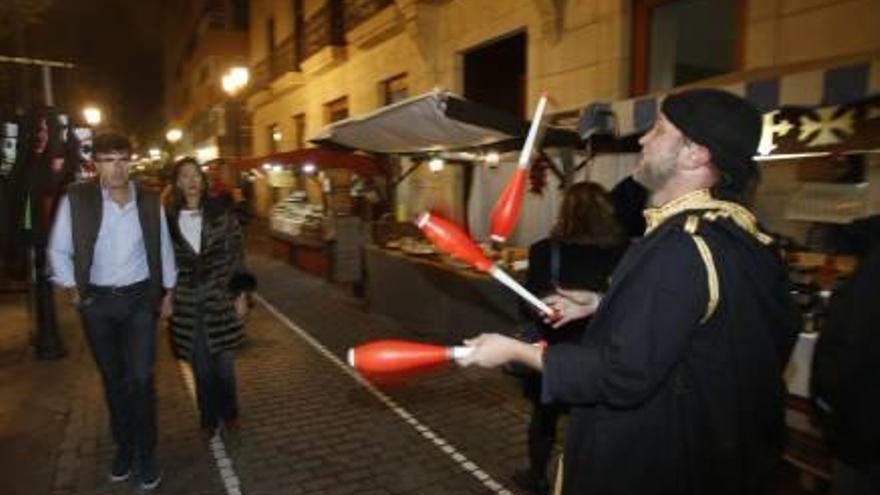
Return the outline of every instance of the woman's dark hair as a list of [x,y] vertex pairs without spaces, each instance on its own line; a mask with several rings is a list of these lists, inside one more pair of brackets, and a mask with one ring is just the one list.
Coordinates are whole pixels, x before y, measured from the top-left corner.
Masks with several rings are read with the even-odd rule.
[[572,185],[565,192],[557,221],[551,232],[551,236],[560,240],[567,242],[608,247],[624,243],[625,237],[623,231],[617,220],[612,199],[609,193],[601,186],[592,182],[580,182]]
[[174,163],[171,178],[171,182],[172,192],[170,196],[170,203],[167,208],[175,213],[186,206],[186,200],[183,192],[177,185],[179,176],[182,170],[186,166],[193,166],[197,171],[202,181],[203,185],[199,202],[199,207],[204,207],[206,204],[208,185],[208,179],[197,160],[191,157],[183,157]]

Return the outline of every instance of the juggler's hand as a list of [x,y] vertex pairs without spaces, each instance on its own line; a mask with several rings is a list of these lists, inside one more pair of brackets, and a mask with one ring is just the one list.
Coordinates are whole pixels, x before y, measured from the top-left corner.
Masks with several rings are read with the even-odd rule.
[[549,324],[554,328],[558,328],[572,321],[585,318],[592,315],[597,309],[601,300],[601,294],[587,290],[577,290],[557,289],[557,293],[546,297],[542,300],[551,307],[559,316],[555,319],[545,319],[545,323]]
[[469,366],[474,365],[486,368],[493,368],[511,362],[518,362],[540,371],[542,367],[542,348],[499,334],[482,334],[475,338],[464,340],[465,345],[474,349],[468,356],[456,359],[461,366]]

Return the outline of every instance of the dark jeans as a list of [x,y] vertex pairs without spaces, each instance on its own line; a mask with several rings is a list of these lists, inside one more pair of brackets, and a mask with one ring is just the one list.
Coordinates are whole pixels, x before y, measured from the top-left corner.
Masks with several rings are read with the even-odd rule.
[[154,371],[156,349],[155,340],[157,317],[154,307],[144,293],[137,292],[121,295],[91,295],[81,304],[80,311],[90,348],[102,378],[107,405],[109,410],[113,437],[118,448],[131,452],[136,447],[139,455],[147,457],[152,455],[157,441]]
[[567,405],[559,403],[543,404],[540,398],[541,394],[542,378],[539,373],[531,372],[526,372],[521,378],[524,395],[534,404],[528,427],[528,448],[530,469],[534,475],[540,478],[546,478],[548,465],[554,446],[558,422],[561,415],[568,413],[569,409]]
[[225,422],[234,421],[238,415],[236,385],[234,369],[234,350],[224,350],[211,354],[209,350],[206,337],[202,331],[197,331],[193,348],[191,362],[195,377],[200,415],[201,426],[208,428],[217,428],[221,419]]

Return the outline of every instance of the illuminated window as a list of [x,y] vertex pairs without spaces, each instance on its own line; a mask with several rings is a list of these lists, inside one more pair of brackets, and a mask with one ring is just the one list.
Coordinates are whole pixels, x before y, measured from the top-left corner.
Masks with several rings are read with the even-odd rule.
[[381,92],[383,105],[388,105],[404,99],[409,96],[408,79],[406,73],[402,73],[385,80],[380,83],[380,90]]
[[345,119],[349,116],[348,99],[346,95],[337,99],[327,103],[324,106],[325,122],[330,123]]
[[267,127],[268,145],[270,153],[278,151],[280,143],[283,137],[281,129],[278,124],[272,124]]
[[293,121],[294,141],[297,149],[301,149],[305,148],[306,117],[304,113],[300,113],[293,117]]

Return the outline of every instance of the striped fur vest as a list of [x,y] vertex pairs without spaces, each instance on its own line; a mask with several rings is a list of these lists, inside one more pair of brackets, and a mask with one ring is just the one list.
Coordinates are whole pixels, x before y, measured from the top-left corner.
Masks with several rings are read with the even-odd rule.
[[242,232],[234,215],[229,209],[209,200],[202,211],[201,251],[197,254],[181,233],[177,211],[169,211],[168,220],[178,268],[178,277],[173,299],[173,311],[170,321],[171,342],[178,357],[190,359],[195,332],[205,332],[210,352],[214,353],[237,347],[244,337],[243,324],[235,312],[234,301],[241,293],[253,290],[257,286],[253,276],[246,271],[244,264],[244,250]]

